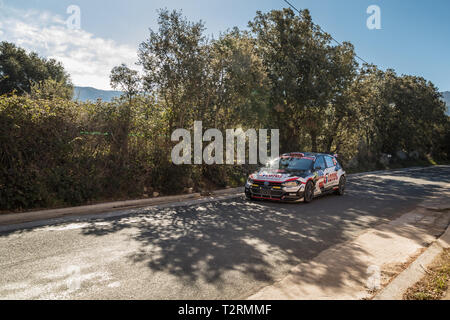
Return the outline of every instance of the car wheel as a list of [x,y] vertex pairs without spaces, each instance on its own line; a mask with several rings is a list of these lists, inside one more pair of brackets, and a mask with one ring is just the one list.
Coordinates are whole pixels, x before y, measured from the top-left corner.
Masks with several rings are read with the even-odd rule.
[[252,196],[251,192],[249,191],[247,192],[246,190],[245,195],[245,199],[248,201],[255,201],[255,200]]
[[304,199],[305,203],[310,203],[314,198],[314,186],[313,182],[309,181],[306,186],[305,189]]
[[341,196],[345,194],[346,180],[345,176],[343,176],[340,178],[338,190],[336,190],[336,194]]

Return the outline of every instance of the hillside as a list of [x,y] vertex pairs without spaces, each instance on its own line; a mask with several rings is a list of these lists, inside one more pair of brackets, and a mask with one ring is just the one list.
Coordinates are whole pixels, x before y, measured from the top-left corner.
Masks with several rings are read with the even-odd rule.
[[85,102],[88,101],[96,101],[97,99],[101,99],[106,102],[110,102],[113,98],[118,97],[123,93],[119,91],[105,90],[101,90],[90,87],[75,87],[74,90],[74,100],[77,100]]
[[[97,99],[101,99],[106,102],[110,102],[113,98],[121,96],[122,92],[118,91],[108,90],[103,90],[97,89],[90,87],[74,87],[74,100],[78,100],[83,102],[90,101],[96,101]],[[445,91],[447,92],[442,92],[443,98],[447,105],[447,115],[450,115],[450,91]]]
[[[101,99],[106,102],[110,102],[113,98],[118,97],[122,95],[122,91],[104,90],[97,89],[90,87],[74,87],[74,100],[78,100],[83,102],[90,101],[96,101],[97,99]],[[447,92],[442,92],[443,98],[447,105],[447,115],[450,115],[450,91],[445,91]]]

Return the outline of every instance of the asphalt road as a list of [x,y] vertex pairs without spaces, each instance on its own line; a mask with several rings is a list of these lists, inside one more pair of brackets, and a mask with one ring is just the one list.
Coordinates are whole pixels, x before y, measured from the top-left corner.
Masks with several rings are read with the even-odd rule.
[[56,224],[16,229],[0,229],[0,299],[242,299],[286,276],[291,268],[300,263],[309,261],[325,249],[354,238],[372,226],[392,220],[409,211],[432,193],[439,193],[450,181],[450,166],[407,171],[396,171],[373,175],[356,175],[349,178],[346,196],[341,197],[332,195],[322,197],[309,204],[283,204],[267,202],[249,202],[241,197],[225,200],[163,208],[150,208],[131,211],[119,217],[99,217],[94,220],[67,221]]

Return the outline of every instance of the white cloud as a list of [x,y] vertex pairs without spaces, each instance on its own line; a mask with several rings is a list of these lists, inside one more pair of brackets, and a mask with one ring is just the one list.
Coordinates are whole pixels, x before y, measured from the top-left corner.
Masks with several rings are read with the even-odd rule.
[[90,86],[102,89],[110,89],[109,80],[109,73],[113,67],[123,63],[133,67],[137,59],[137,49],[126,45],[119,45],[115,41],[98,37],[84,30],[72,30],[67,27],[64,19],[60,16],[46,12],[34,10],[22,11],[7,7],[3,7],[0,17],[0,41],[6,40],[14,43],[28,50],[37,52],[43,56],[55,59],[62,62],[66,70],[70,73],[73,83],[78,86]]

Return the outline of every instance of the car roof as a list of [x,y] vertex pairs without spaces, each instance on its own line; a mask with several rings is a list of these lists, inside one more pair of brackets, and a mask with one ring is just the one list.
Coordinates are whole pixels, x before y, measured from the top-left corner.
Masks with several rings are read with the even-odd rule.
[[291,153],[286,153],[281,156],[287,156],[303,154],[305,158],[306,157],[316,157],[316,158],[320,156],[326,156],[335,157],[334,155],[322,153],[304,152],[289,152]]

